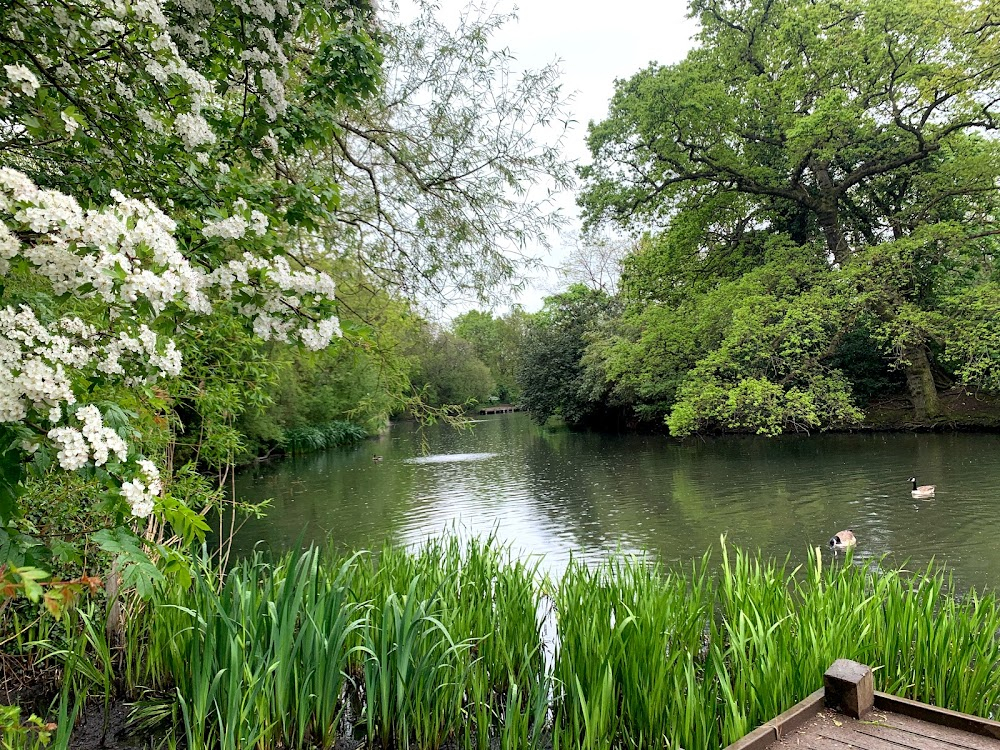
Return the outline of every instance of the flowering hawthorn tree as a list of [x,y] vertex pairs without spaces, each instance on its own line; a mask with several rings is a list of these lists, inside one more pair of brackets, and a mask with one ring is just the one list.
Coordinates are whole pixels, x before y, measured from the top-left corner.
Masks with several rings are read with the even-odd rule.
[[[102,480],[120,526],[91,536],[109,551],[138,550],[135,519],[150,516],[176,528],[204,529],[202,518],[170,494],[170,476],[158,476],[156,451],[132,433],[126,388],[159,400],[157,380],[170,377],[179,396],[172,417],[193,413],[205,434],[216,432],[210,459],[227,460],[234,444],[229,413],[206,427],[213,391],[202,378],[218,359],[212,356],[232,332],[235,351],[257,355],[249,336],[321,349],[340,334],[331,270],[353,267],[376,286],[424,298],[456,290],[485,297],[491,286],[514,278],[512,254],[559,222],[549,192],[568,186],[570,174],[558,151],[566,126],[556,67],[513,73],[508,53],[490,51],[488,41],[507,16],[467,14],[454,34],[436,22],[434,4],[421,1],[419,17],[406,27],[391,12],[375,24],[373,0],[8,0],[0,19],[0,339],[0,435],[0,506],[0,562],[16,537],[17,487],[25,467],[54,465]],[[224,372],[219,392],[233,393],[231,380],[256,377],[248,365],[243,372]],[[247,404],[265,398],[258,383],[239,395]]]
[[[19,484],[28,462],[92,474],[108,489],[104,501],[121,523],[97,538],[108,552],[137,552],[133,518],[148,518],[168,502],[160,470],[131,432],[123,409],[91,398],[96,391],[144,387],[182,372],[182,339],[220,304],[237,312],[255,336],[322,349],[340,334],[332,277],[314,267],[327,253],[316,229],[337,203],[337,186],[289,179],[287,165],[297,152],[327,139],[331,112],[360,100],[376,86],[379,60],[371,28],[371,9],[350,0],[207,1],[81,0],[49,4],[14,1],[0,19],[0,429],[0,546],[8,563],[25,561],[14,546]],[[187,528],[205,528],[196,512],[169,502],[173,518],[186,513]],[[25,591],[37,591],[37,572],[21,568]]]

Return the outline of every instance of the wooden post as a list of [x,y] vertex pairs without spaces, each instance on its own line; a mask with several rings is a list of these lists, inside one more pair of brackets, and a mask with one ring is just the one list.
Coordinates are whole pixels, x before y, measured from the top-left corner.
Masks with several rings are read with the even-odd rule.
[[852,718],[859,719],[872,709],[874,704],[874,694],[873,675],[870,667],[845,659],[837,659],[824,675],[825,699],[827,707],[837,710]]

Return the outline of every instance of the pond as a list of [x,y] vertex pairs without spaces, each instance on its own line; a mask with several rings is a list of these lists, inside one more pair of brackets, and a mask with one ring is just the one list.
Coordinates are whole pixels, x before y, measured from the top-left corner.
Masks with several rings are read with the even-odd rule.
[[[573,554],[592,561],[615,551],[647,550],[665,563],[687,562],[718,546],[722,533],[734,544],[802,563],[810,546],[823,545],[839,529],[853,529],[858,539],[857,558],[890,555],[892,563],[923,567],[933,558],[952,569],[959,587],[995,588],[1000,578],[1000,461],[1000,436],[989,434],[916,434],[894,433],[695,439],[680,442],[658,435],[607,435],[546,430],[533,425],[525,414],[479,418],[469,431],[437,426],[421,430],[411,423],[395,424],[387,435],[354,449],[285,460],[246,471],[238,478],[237,493],[246,500],[273,499],[266,519],[246,521],[235,541],[235,551],[244,553],[259,543],[278,550],[300,542],[327,541],[345,550],[378,547],[385,541],[408,545],[455,527],[463,534],[495,534],[523,555],[543,554],[545,568],[557,573]],[[937,485],[935,498],[912,500],[908,478],[915,473],[920,483]]]

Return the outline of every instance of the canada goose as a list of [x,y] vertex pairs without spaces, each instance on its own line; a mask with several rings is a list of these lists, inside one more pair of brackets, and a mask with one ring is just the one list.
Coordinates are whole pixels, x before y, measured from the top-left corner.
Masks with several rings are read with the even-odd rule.
[[857,541],[853,530],[843,530],[834,535],[829,541],[830,548],[834,550],[840,550],[849,548],[855,546]]
[[383,461],[383,456],[376,454],[372,456],[372,459],[374,463],[379,463]]
[[935,485],[926,485],[918,486],[917,481],[915,477],[911,477],[909,480],[912,484],[911,496],[915,499],[930,498],[935,496]]

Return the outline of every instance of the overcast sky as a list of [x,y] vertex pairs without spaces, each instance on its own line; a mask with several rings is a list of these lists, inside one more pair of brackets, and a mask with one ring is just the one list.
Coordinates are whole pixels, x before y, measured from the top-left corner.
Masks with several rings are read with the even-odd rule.
[[[584,141],[588,121],[604,119],[616,78],[627,78],[652,61],[670,63],[681,59],[691,47],[691,39],[696,29],[694,22],[686,17],[687,2],[675,0],[620,0],[611,3],[592,0],[524,0],[519,4],[502,0],[495,5],[498,11],[516,10],[518,18],[497,35],[496,45],[510,49],[520,69],[537,68],[555,60],[561,65],[564,90],[573,94],[570,110],[575,124],[566,141],[567,157],[586,163],[588,154]],[[520,302],[530,311],[536,311],[553,283],[552,278],[538,280],[521,295]],[[466,4],[466,0],[441,0],[441,18],[450,25]],[[564,210],[578,226],[576,206],[572,195],[566,195],[561,202]],[[558,248],[546,261],[554,266],[559,262]]]

